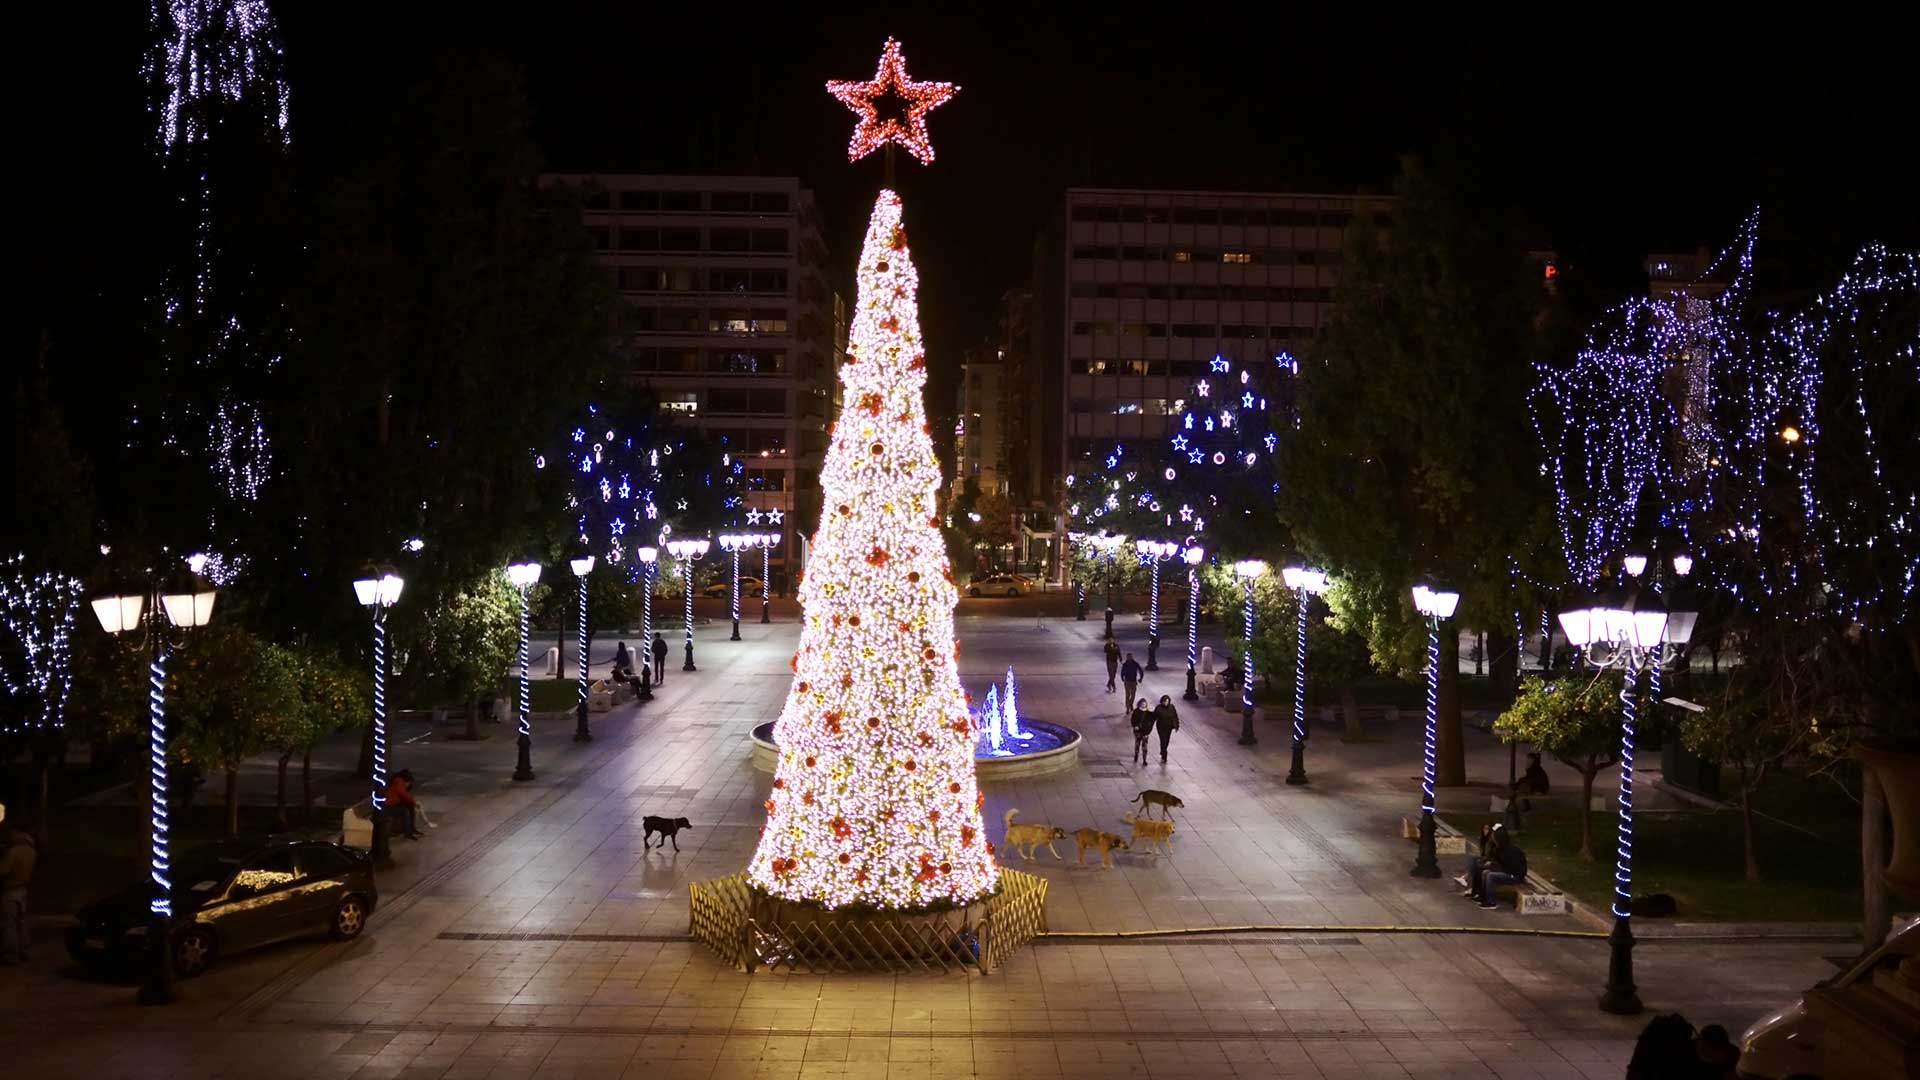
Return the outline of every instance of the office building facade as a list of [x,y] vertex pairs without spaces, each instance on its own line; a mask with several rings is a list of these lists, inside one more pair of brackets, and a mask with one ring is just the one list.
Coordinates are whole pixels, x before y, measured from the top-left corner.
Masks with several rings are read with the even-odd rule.
[[748,504],[758,521],[743,528],[782,532],[783,543],[774,549],[775,585],[786,589],[803,561],[802,544],[818,520],[819,474],[832,415],[836,373],[844,351],[845,307],[829,285],[828,257],[812,194],[794,178],[593,174],[556,174],[546,181],[582,189],[586,224],[631,313],[630,356],[634,381],[650,386],[667,408],[724,445],[747,466]]

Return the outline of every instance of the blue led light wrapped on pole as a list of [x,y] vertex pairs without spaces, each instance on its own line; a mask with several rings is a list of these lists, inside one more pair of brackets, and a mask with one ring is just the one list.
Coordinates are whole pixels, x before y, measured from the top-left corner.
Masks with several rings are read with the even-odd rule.
[[587,616],[588,594],[588,577],[595,565],[595,556],[585,555],[570,559],[569,566],[578,581],[577,602],[577,652],[576,656],[577,678],[576,728],[573,738],[575,742],[592,741],[587,700],[589,672],[589,634]]
[[1304,748],[1307,736],[1306,719],[1306,671],[1308,614],[1309,596],[1323,593],[1329,581],[1325,572],[1290,565],[1282,570],[1283,582],[1296,592],[1297,612],[1295,695],[1291,767],[1285,782],[1290,785],[1304,785],[1310,783],[1304,768]]
[[1254,730],[1253,678],[1254,588],[1255,579],[1265,574],[1267,566],[1258,560],[1243,560],[1232,565],[1235,575],[1241,580],[1243,587],[1244,641],[1241,663],[1242,671],[1242,729],[1238,741],[1240,745],[1257,745],[1257,737]]
[[151,953],[147,976],[137,996],[141,1004],[167,1004],[181,996],[175,974],[171,895],[170,824],[168,805],[169,767],[165,721],[166,671],[170,650],[168,625],[184,631],[204,626],[210,618],[217,593],[211,588],[200,588],[196,579],[194,592],[154,595],[149,609],[147,595],[133,594],[96,598],[90,603],[104,630],[113,635],[144,630],[150,649],[148,693],[149,715],[149,876],[153,890],[148,903],[150,919],[147,929],[147,946]]
[[529,642],[528,631],[528,591],[540,578],[541,568],[538,563],[524,562],[510,565],[507,569],[508,579],[519,594],[519,618],[517,720],[517,765],[511,779],[521,782],[530,781],[535,778],[531,763],[530,690],[528,676]]
[[1441,876],[1435,849],[1435,799],[1436,737],[1438,713],[1438,685],[1440,658],[1439,635],[1441,622],[1453,616],[1459,600],[1459,593],[1434,589],[1423,584],[1411,590],[1415,607],[1428,621],[1427,680],[1423,750],[1422,804],[1416,860],[1411,872],[1412,876],[1435,878]]
[[693,561],[705,555],[711,545],[706,539],[670,540],[667,545],[670,554],[681,563],[684,591],[684,612],[685,630],[683,671],[697,671],[694,657],[693,620],[693,582],[691,569]]
[[770,624],[770,604],[771,590],[770,563],[771,549],[779,543],[779,534],[758,534],[759,545],[762,551],[763,561],[761,581],[761,589],[762,609],[760,621],[763,625]]
[[373,630],[373,677],[372,684],[373,772],[369,799],[373,810],[372,823],[371,856],[377,868],[384,869],[391,866],[390,827],[386,812],[385,790],[388,782],[385,680],[386,668],[386,621],[388,609],[397,601],[403,591],[403,582],[389,567],[373,570],[353,583],[357,602],[369,609]]
[[[1617,667],[1623,668],[1620,781],[1613,927],[1609,935],[1610,956],[1607,984],[1598,1004],[1605,1011],[1629,1016],[1642,1010],[1633,976],[1632,891],[1634,746],[1638,719],[1636,688],[1641,667],[1650,669],[1652,700],[1659,701],[1659,668],[1664,660],[1664,645],[1671,644],[1680,652],[1690,639],[1698,611],[1665,609],[1651,585],[1633,595],[1620,594],[1559,613],[1562,627],[1574,652],[1596,668]],[[1636,579],[1644,575],[1650,561],[1643,555],[1627,555],[1620,561],[1627,574]],[[1684,554],[1673,557],[1672,570],[1682,578],[1692,570],[1693,558]]]
[[657,570],[658,548],[651,546],[636,547],[636,556],[643,564],[643,629],[641,646],[643,674],[638,700],[646,701],[652,698],[652,685],[657,679],[659,673],[654,670],[652,607],[652,601]]
[[1190,702],[1197,701],[1196,672],[1198,657],[1197,624],[1199,608],[1199,589],[1198,566],[1204,559],[1204,550],[1198,546],[1187,546],[1181,556],[1188,566],[1187,662],[1187,679],[1183,699]]
[[731,556],[731,573],[729,597],[730,602],[731,632],[729,641],[740,641],[740,555],[742,550],[748,543],[748,537],[729,534],[723,534],[718,539],[719,547]]
[[1179,552],[1181,546],[1171,541],[1159,541],[1142,539],[1135,542],[1142,563],[1150,570],[1149,644],[1146,670],[1157,671],[1157,653],[1160,642],[1159,618],[1160,564]]

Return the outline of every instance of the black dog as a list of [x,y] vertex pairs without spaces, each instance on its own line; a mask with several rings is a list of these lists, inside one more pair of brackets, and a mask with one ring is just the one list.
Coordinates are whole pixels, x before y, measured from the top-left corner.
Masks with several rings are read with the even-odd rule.
[[689,820],[683,817],[671,818],[648,815],[643,818],[644,831],[643,849],[649,847],[651,836],[657,832],[663,836],[663,847],[666,840],[672,841],[674,850],[678,853],[677,834],[680,830],[691,827]]

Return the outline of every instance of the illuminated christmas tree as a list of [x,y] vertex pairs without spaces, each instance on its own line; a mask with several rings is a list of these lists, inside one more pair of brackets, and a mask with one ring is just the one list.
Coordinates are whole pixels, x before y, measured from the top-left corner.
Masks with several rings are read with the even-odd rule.
[[749,872],[753,882],[773,895],[835,907],[857,903],[893,910],[972,901],[995,889],[998,873],[981,821],[974,769],[975,731],[958,675],[952,613],[958,598],[940,531],[936,493],[941,481],[921,401],[926,368],[916,308],[917,275],[910,259],[896,192],[880,191],[859,263],[857,308],[842,376],[846,405],[822,468],[823,515],[800,596],[805,612],[791,691],[774,732],[781,752],[765,828]]

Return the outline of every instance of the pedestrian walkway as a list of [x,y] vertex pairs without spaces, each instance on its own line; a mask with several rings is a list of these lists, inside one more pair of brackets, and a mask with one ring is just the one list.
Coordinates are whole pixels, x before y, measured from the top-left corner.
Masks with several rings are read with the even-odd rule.
[[[1048,877],[1053,931],[1167,931],[1226,926],[1271,927],[1237,934],[1041,940],[992,977],[735,973],[686,939],[687,884],[741,869],[754,847],[771,778],[750,768],[747,731],[777,714],[788,688],[796,625],[742,625],[743,642],[726,643],[724,623],[701,636],[698,675],[673,671],[654,704],[598,719],[594,744],[571,745],[558,721],[536,732],[534,784],[510,784],[510,739],[481,745],[470,785],[437,798],[432,839],[401,848],[409,864],[382,878],[383,903],[364,939],[350,946],[299,944],[237,959],[190,985],[195,999],[172,1010],[138,1010],[127,989],[80,983],[54,964],[38,964],[22,984],[0,975],[0,1057],[34,1076],[82,1069],[100,1076],[198,1076],[266,1064],[285,1077],[1094,1077],[1617,1077],[1642,1019],[1611,1017],[1593,1007],[1606,973],[1604,941],[1519,932],[1584,929],[1569,920],[1478,910],[1443,881],[1412,878],[1398,819],[1417,805],[1416,761],[1405,738],[1347,747],[1325,733],[1309,747],[1310,787],[1286,787],[1286,725],[1264,720],[1258,748],[1237,746],[1238,714],[1179,702],[1185,665],[1148,674],[1143,693],[1174,695],[1184,717],[1167,765],[1132,766],[1120,695],[1105,693],[1099,621],[961,618],[961,673],[976,697],[1014,665],[1024,714],[1081,728],[1086,739],[1079,771],[986,787],[989,835],[1013,806],[1025,821],[1118,830],[1141,788],[1168,789],[1183,799],[1170,857],[1121,852],[1112,871],[1051,859],[1009,863]],[[1816,944],[1644,944],[1635,958],[1647,1007],[1738,1028],[1833,970]],[[678,851],[642,850],[641,816],[687,816]],[[1470,773],[1505,775],[1505,754],[1473,738]],[[1145,629],[1117,622],[1123,646],[1145,659]],[[1395,927],[1468,928],[1486,933],[1406,932]]]

